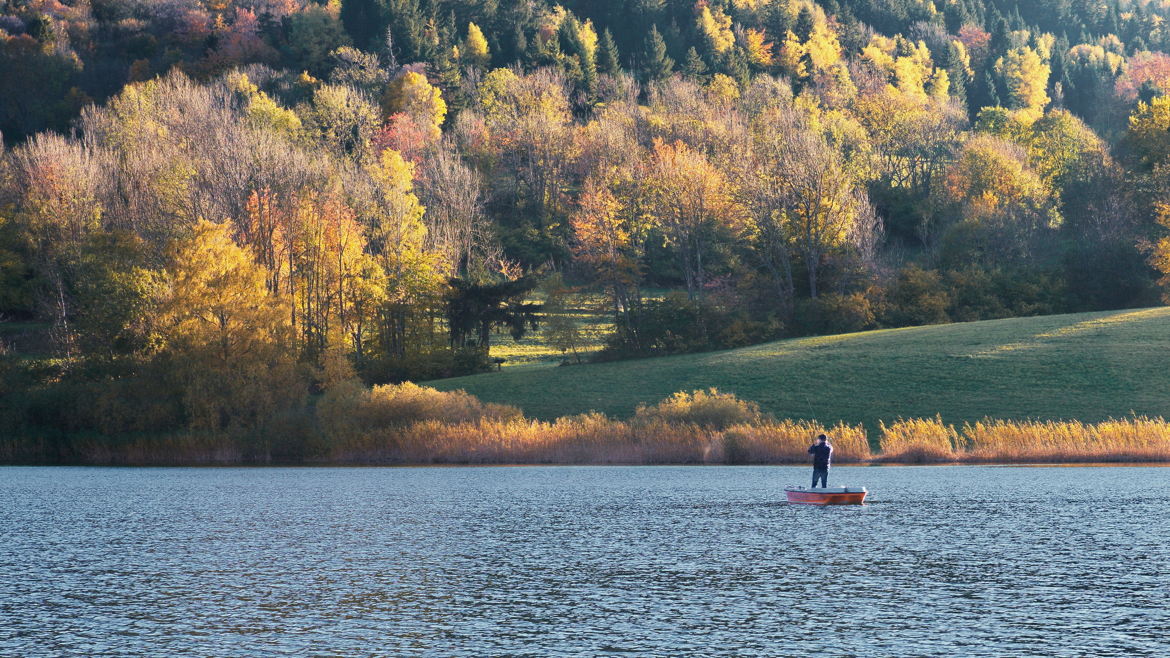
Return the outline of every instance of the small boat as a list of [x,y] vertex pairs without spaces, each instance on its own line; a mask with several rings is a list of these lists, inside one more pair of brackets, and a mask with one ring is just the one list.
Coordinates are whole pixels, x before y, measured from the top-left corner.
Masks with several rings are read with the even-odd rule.
[[868,490],[863,487],[808,488],[804,487],[787,486],[785,490],[788,503],[793,504],[824,505],[862,505]]

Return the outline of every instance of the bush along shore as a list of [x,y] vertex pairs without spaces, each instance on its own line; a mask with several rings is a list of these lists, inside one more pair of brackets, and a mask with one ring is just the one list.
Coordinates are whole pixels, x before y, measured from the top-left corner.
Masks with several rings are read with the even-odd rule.
[[374,464],[412,465],[433,464],[804,464],[812,438],[823,432],[832,437],[836,464],[899,463],[1039,463],[1170,462],[1170,421],[1140,416],[1099,422],[986,420],[957,427],[936,419],[905,419],[881,426],[873,442],[862,425],[827,425],[805,420],[778,420],[760,412],[759,405],[713,389],[677,393],[653,406],[640,406],[631,418],[623,420],[592,413],[563,417],[551,422],[529,419],[513,406],[485,403],[462,391],[443,392],[409,383],[368,388],[349,381],[337,384],[320,397],[310,414],[274,420],[258,431],[107,436],[98,435],[8,436],[0,438],[0,463],[13,464],[172,465],[294,464],[347,465]]

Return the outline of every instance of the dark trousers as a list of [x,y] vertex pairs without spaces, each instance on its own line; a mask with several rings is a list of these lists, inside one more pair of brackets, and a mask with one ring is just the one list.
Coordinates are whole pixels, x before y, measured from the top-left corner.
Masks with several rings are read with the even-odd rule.
[[829,468],[825,467],[826,468],[814,468],[813,471],[812,487],[816,489],[818,480],[822,482],[821,486],[827,488],[827,480]]

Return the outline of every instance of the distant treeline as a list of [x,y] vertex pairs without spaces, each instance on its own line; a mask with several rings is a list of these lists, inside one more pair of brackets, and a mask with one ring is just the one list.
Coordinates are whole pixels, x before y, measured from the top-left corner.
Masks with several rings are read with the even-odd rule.
[[862,426],[824,426],[812,421],[777,420],[761,413],[757,405],[714,390],[679,393],[653,406],[641,406],[630,420],[616,420],[595,412],[546,422],[527,419],[514,407],[483,403],[461,391],[443,392],[410,384],[381,386],[369,391],[355,382],[342,382],[325,394],[312,417],[293,419],[254,436],[189,432],[168,436],[0,438],[0,463],[122,465],[344,464],[806,464],[808,447],[821,432],[831,436],[836,464],[883,463],[1003,463],[1170,462],[1170,422],[1141,417],[1095,423],[985,420],[957,429],[937,419],[902,420],[885,427],[871,440]]

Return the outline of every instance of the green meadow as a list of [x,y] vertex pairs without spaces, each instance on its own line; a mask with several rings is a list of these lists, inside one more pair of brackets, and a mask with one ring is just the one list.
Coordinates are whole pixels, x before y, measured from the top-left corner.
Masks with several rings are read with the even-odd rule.
[[[785,340],[733,350],[642,360],[555,367],[549,360],[529,359],[533,367],[507,368],[494,373],[426,382],[441,390],[462,389],[486,401],[517,405],[529,416],[544,419],[595,410],[617,417],[629,416],[639,404],[656,402],[677,391],[713,387],[759,403],[762,409],[778,417],[864,424],[872,429],[901,417],[940,417],[950,424],[990,417],[1004,419],[1077,419],[1090,422],[1133,414],[1170,416],[1170,308],[1159,308],[1060,315],[882,330],[850,334]],[[537,335],[530,349],[534,355],[541,350]]]

